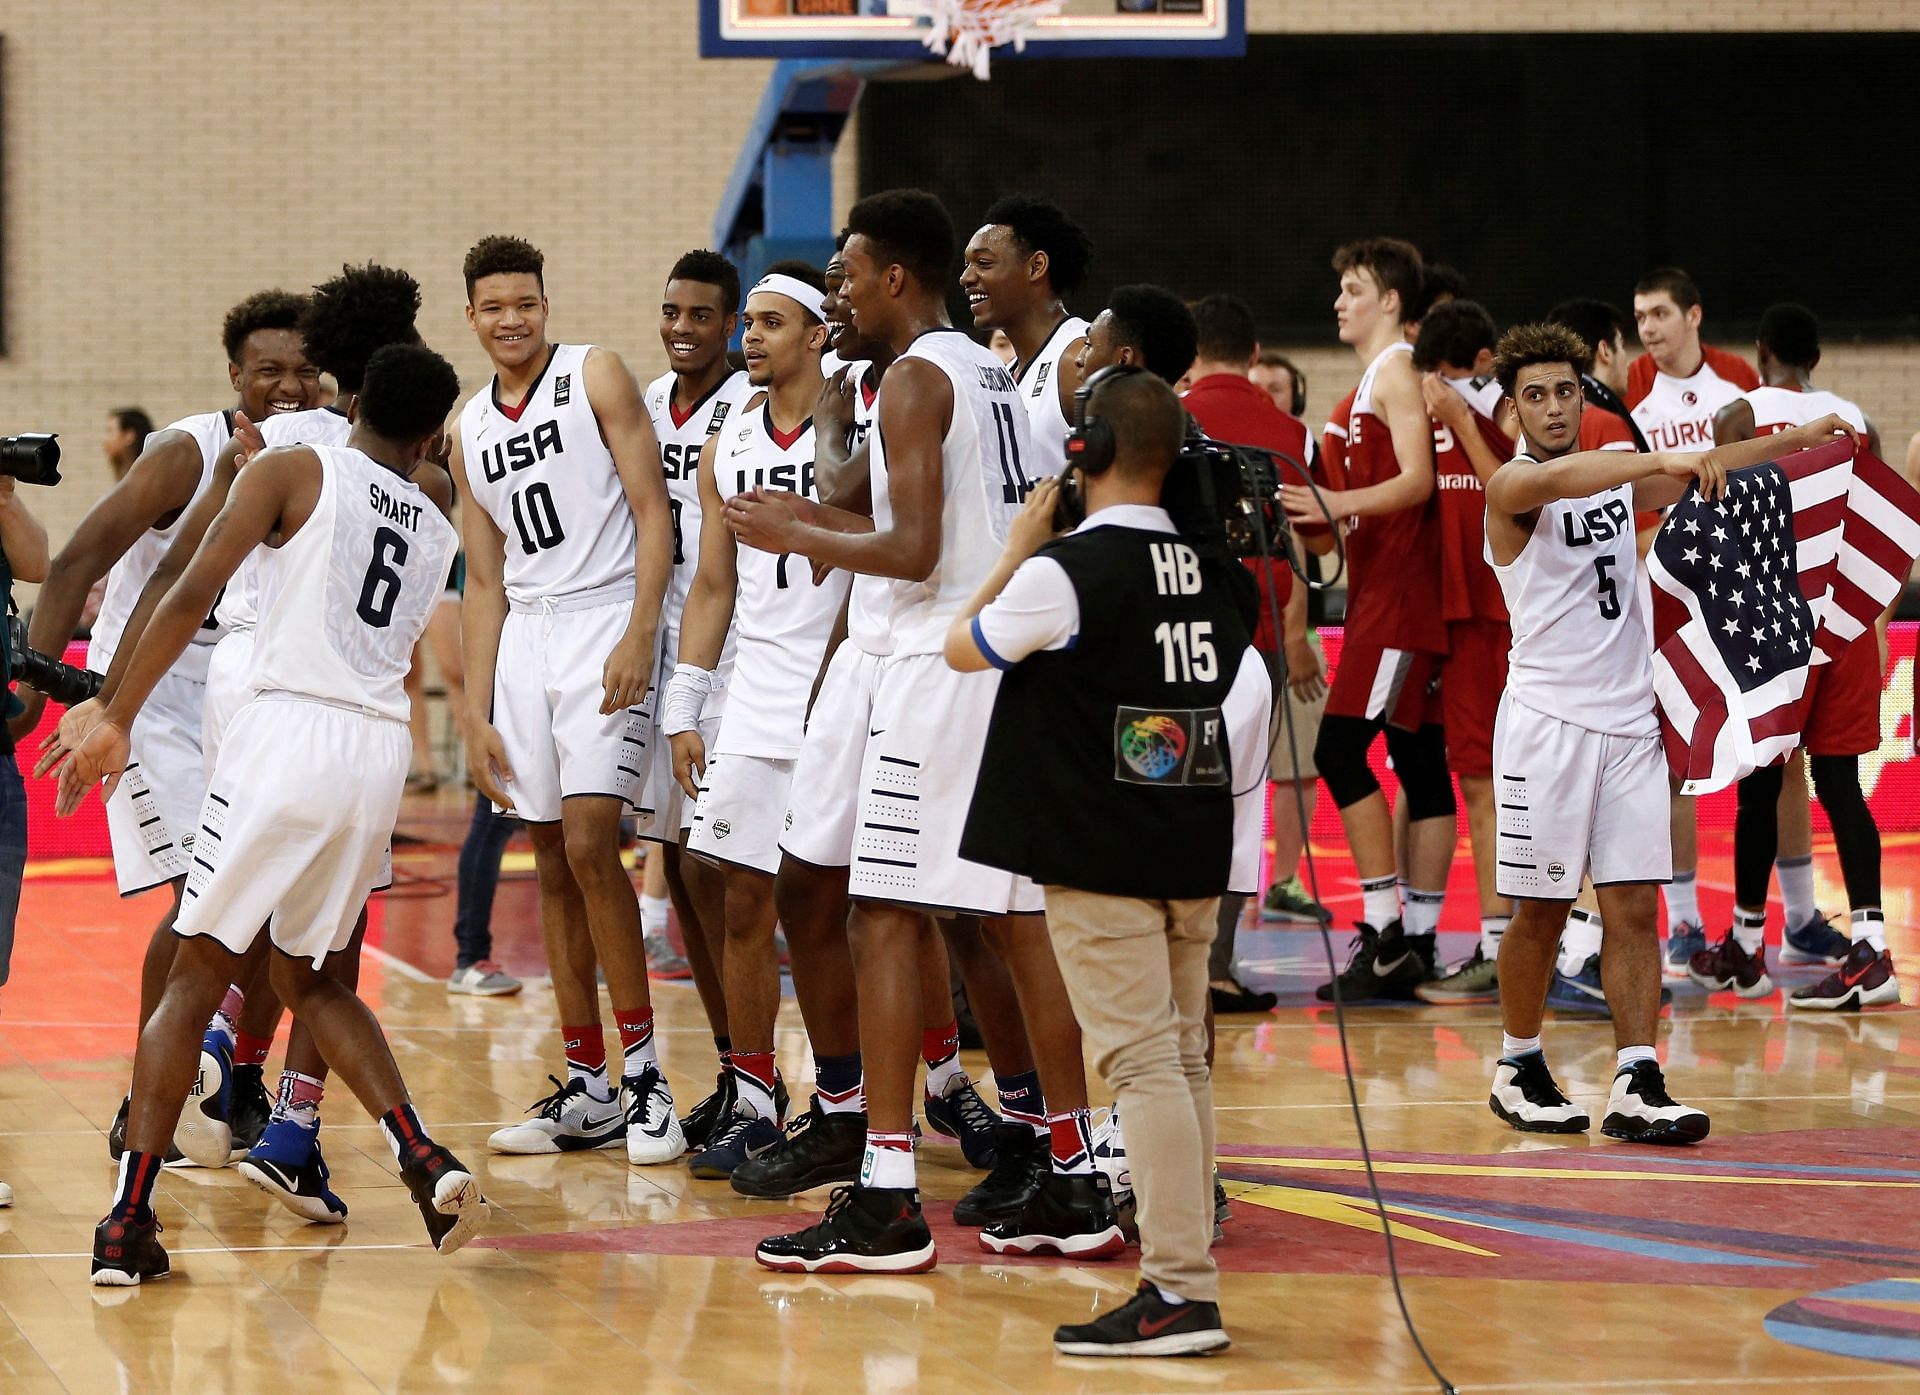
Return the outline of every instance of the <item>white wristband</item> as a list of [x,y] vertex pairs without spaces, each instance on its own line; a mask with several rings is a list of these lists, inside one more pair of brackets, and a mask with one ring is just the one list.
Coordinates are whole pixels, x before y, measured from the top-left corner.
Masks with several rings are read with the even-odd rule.
[[669,736],[696,729],[707,697],[714,687],[714,672],[689,664],[677,664],[665,691],[658,724],[661,734]]

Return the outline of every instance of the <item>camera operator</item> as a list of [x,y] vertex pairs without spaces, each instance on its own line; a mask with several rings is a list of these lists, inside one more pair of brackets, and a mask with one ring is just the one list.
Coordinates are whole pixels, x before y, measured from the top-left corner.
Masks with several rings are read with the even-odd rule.
[[[1130,1303],[1087,1324],[1056,1329],[1055,1348],[1067,1354],[1123,1356],[1206,1353],[1228,1345],[1217,1308],[1218,1272],[1212,1259],[1214,1119],[1206,1047],[1209,949],[1235,857],[1235,775],[1258,782],[1265,744],[1252,738],[1252,763],[1234,758],[1228,732],[1260,728],[1234,719],[1250,694],[1264,722],[1269,680],[1249,644],[1251,588],[1237,562],[1202,557],[1162,506],[1163,490],[1182,450],[1187,418],[1166,382],[1141,368],[1122,365],[1093,374],[1079,390],[1067,481],[1042,481],[1013,525],[1004,555],[946,639],[946,660],[958,671],[1004,670],[960,851],[966,858],[1026,875],[1043,886],[1050,935],[1084,1035],[1126,1115],[1142,1248],[1142,1283]],[[1085,500],[1085,522],[1049,542],[1062,489]]]
[[[0,732],[0,987],[7,981],[27,850],[27,813],[25,792],[14,754],[14,733],[10,727]],[[9,614],[12,609],[12,586],[15,579],[35,583],[45,580],[50,560],[46,530],[17,494],[15,478],[0,473],[0,588],[4,588]],[[12,676],[7,666],[7,646],[0,645],[0,680],[10,689]],[[0,1196],[10,1202],[10,1192],[0,1183]]]

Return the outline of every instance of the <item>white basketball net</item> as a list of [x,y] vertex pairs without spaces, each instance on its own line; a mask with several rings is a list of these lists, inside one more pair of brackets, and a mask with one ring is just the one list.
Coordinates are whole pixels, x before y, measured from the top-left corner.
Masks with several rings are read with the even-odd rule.
[[1025,31],[1037,19],[1058,14],[1065,0],[923,0],[933,28],[923,41],[934,54],[944,54],[951,65],[970,68],[977,79],[988,80],[991,50],[1011,42],[1017,51],[1024,51]]

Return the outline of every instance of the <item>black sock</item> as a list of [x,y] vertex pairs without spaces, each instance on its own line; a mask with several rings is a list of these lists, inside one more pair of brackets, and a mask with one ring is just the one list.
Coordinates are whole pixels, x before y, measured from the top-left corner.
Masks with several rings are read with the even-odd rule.
[[122,1156],[119,1177],[110,1218],[117,1221],[143,1224],[152,1219],[151,1199],[163,1161],[161,1155],[128,1149]]
[[1001,1111],[1009,1119],[1028,1124],[1043,1140],[1051,1137],[1046,1120],[1046,1106],[1037,1071],[1031,1071],[996,1078],[996,1090]]
[[731,1066],[732,1045],[730,1035],[715,1035],[713,1039],[722,1072],[730,1070]]
[[431,1148],[432,1143],[414,1107],[409,1103],[404,1103],[380,1117],[379,1124],[397,1160],[404,1166],[414,1157]]

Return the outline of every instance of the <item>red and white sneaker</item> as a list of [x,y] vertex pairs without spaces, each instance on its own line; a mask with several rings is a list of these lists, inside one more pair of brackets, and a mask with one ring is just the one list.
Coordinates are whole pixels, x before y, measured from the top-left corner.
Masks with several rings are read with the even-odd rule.
[[1857,1011],[1868,1006],[1899,1003],[1900,995],[1890,950],[1875,950],[1865,939],[1852,942],[1848,957],[1837,970],[1813,985],[1795,991],[1789,998],[1790,1005],[1797,1009],[1827,1011]]
[[1772,994],[1774,986],[1766,967],[1766,949],[1763,943],[1758,952],[1750,955],[1730,930],[1722,940],[1692,954],[1688,966],[1688,977],[1697,984],[1711,991],[1733,990],[1741,998],[1757,998]]

